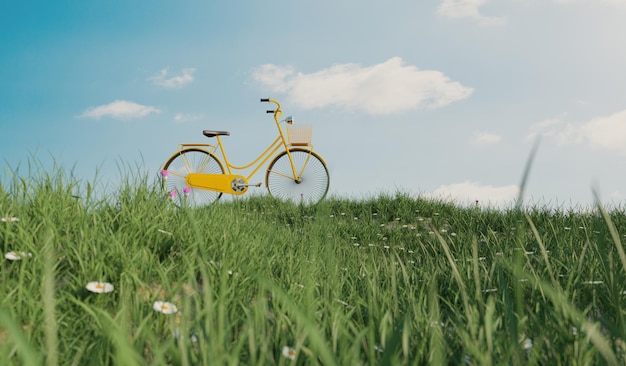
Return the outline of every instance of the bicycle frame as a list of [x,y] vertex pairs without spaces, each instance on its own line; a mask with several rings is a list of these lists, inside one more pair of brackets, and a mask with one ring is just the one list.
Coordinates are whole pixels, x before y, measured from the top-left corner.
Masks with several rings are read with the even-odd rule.
[[[268,161],[278,153],[282,146],[285,150],[289,158],[294,181],[299,182],[300,179],[290,152],[290,146],[280,124],[279,118],[282,116],[282,110],[278,101],[271,99],[261,100],[276,104],[277,108],[272,111],[266,111],[273,114],[273,115],[279,135],[265,150],[250,163],[243,165],[235,165],[231,163],[229,159],[221,139],[220,135],[216,135],[217,144],[181,144],[179,150],[182,151],[187,147],[209,147],[213,151],[207,151],[216,159],[220,160],[214,153],[218,148],[226,169],[225,174],[213,174],[191,173],[187,176],[187,182],[190,187],[214,190],[224,193],[235,194],[237,195],[245,193],[250,185],[248,182]],[[250,168],[256,165],[247,177],[241,175],[233,174],[233,170],[242,170]],[[287,118],[286,124],[294,123]],[[313,147],[309,145],[308,148],[313,152]],[[261,182],[253,185],[260,186]]]

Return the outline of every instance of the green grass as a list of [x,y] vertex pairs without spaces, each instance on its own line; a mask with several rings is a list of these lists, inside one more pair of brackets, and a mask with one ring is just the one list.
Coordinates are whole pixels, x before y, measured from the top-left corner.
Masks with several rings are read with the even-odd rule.
[[[18,217],[18,222],[0,222],[0,242],[4,253],[11,251],[33,253],[19,261],[4,260],[0,268],[0,364],[31,365],[79,365],[312,364],[328,365],[421,364],[556,364],[569,365],[626,363],[624,304],[626,258],[620,241],[626,231],[624,210],[561,211],[538,207],[519,209],[460,208],[441,202],[416,199],[402,194],[373,197],[359,201],[331,198],[313,207],[304,207],[257,196],[224,202],[202,209],[176,209],[154,182],[147,178],[129,178],[123,187],[100,200],[91,186],[56,171],[29,178],[13,178],[0,187],[0,217]],[[84,287],[91,281],[107,281],[116,287],[112,293],[93,294]],[[178,306],[177,314],[167,315],[152,310],[156,300],[168,301]],[[281,354],[285,345],[296,349],[294,362]]]

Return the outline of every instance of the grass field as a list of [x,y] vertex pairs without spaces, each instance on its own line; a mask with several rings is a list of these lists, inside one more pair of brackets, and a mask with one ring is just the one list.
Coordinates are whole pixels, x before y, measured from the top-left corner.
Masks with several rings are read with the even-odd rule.
[[[624,364],[626,357],[624,313],[626,257],[620,243],[626,232],[626,218],[623,211],[598,209],[578,212],[534,208],[495,210],[480,207],[462,208],[440,202],[420,200],[403,195],[383,195],[357,201],[331,198],[314,207],[303,207],[258,196],[225,202],[201,209],[176,209],[151,178],[132,179],[106,199],[97,199],[91,187],[55,171],[30,178],[14,178],[0,187],[0,241],[6,258],[0,269],[0,364],[31,365],[196,365],[269,365],[481,364],[548,365]],[[94,288],[94,280],[108,284]]]

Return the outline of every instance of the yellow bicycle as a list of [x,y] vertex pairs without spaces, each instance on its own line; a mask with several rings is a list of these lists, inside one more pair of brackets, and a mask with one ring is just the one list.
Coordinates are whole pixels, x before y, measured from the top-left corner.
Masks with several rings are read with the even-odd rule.
[[[231,164],[222,143],[221,136],[230,136],[229,131],[204,130],[203,134],[210,138],[216,138],[217,144],[200,143],[180,144],[177,152],[172,155],[164,165],[161,171],[164,188],[177,206],[185,205],[195,207],[205,206],[218,200],[223,194],[242,195],[252,186],[261,187],[261,183],[249,184],[249,180],[273,157],[268,166],[265,177],[265,184],[270,194],[280,199],[293,201],[299,203],[316,204],[326,196],[329,186],[329,175],[324,159],[314,151],[311,142],[311,126],[294,125],[291,115],[279,122],[283,113],[279,101],[267,98],[260,101],[276,104],[276,109],[266,111],[273,114],[279,135],[269,147],[249,164],[240,166]],[[248,176],[233,174],[233,170],[247,169],[254,167]],[[284,129],[280,123],[285,123]],[[218,151],[222,159],[217,156]]]

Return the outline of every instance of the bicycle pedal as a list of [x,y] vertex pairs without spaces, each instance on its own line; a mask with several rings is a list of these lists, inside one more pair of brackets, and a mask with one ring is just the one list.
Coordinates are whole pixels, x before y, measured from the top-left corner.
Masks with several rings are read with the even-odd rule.
[[256,184],[243,184],[243,181],[239,182],[241,181],[234,180],[232,184],[233,189],[238,189],[248,187],[260,187],[263,185],[260,182]]

